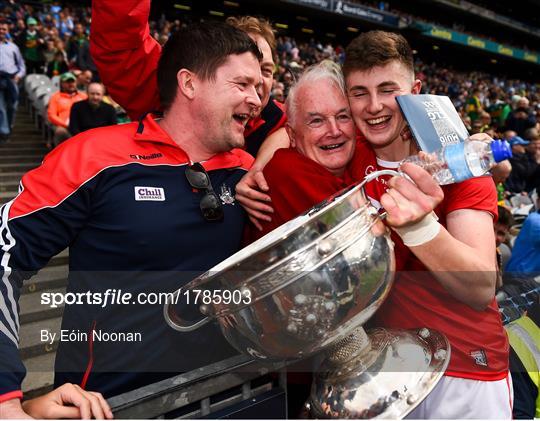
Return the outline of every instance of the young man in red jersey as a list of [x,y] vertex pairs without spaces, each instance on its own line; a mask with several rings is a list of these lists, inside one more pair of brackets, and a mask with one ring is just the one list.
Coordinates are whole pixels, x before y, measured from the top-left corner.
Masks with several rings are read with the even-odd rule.
[[[435,210],[436,218],[431,214],[409,227],[396,229],[394,237],[398,275],[389,297],[378,312],[375,320],[378,325],[393,328],[413,328],[424,326],[443,332],[448,338],[452,347],[451,361],[443,379],[423,403],[411,414],[411,418],[511,418],[511,387],[508,372],[508,341],[503,329],[494,295],[497,271],[494,244],[493,219],[497,214],[497,194],[491,177],[478,177],[459,183],[443,186],[444,199]],[[356,124],[377,156],[376,169],[396,168],[404,158],[418,151],[414,142],[404,141],[400,135],[406,123],[395,100],[395,96],[420,93],[421,82],[414,77],[412,50],[402,35],[380,31],[372,31],[361,35],[351,42],[347,49],[344,71],[352,114]],[[388,210],[403,206],[406,198],[413,207],[416,199],[412,191],[403,198],[403,189],[395,189],[406,181],[395,177],[389,180],[383,177],[368,186],[368,195]],[[359,179],[373,169],[365,168]]]

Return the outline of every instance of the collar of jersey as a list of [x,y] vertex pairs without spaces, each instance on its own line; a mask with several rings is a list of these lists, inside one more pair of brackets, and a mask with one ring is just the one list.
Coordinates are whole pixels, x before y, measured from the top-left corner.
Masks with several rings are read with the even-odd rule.
[[[133,139],[137,142],[147,142],[164,144],[177,149],[183,154],[186,162],[192,163],[187,154],[159,125],[154,117],[148,114],[139,122],[137,131]],[[208,171],[219,169],[234,168],[238,167],[247,170],[250,168],[253,162],[253,157],[246,152],[240,149],[235,149],[229,152],[224,152],[214,155],[209,159],[200,163]]]
[[265,121],[260,115],[256,117],[249,120],[246,125],[245,133],[245,137],[249,136],[251,134],[260,127],[265,124]]

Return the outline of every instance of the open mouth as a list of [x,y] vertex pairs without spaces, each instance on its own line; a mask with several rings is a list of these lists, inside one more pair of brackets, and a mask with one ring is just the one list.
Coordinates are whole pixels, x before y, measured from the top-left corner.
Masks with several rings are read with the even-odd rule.
[[346,143],[344,142],[340,143],[339,143],[328,145],[319,146],[321,147],[319,148],[325,151],[335,150],[341,148]]
[[365,120],[368,125],[368,126],[376,128],[379,127],[383,126],[386,123],[391,119],[391,116],[383,116],[381,117],[375,118],[373,119],[369,119]]
[[233,114],[233,119],[240,124],[245,127],[250,117],[250,115],[248,114]]

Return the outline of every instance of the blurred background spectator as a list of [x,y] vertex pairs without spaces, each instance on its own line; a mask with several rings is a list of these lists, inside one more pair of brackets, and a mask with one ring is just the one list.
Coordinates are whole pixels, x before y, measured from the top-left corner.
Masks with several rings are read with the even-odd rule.
[[72,72],[76,77],[76,81],[77,89],[84,92],[86,91],[88,86],[92,81],[93,77],[93,73],[89,70],[84,70],[76,69]]
[[27,28],[19,35],[17,42],[25,60],[28,73],[41,73],[43,64],[42,51],[42,47],[45,42],[37,30],[37,20],[32,17],[28,17],[26,21]]
[[49,148],[57,145],[71,136],[68,130],[70,113],[73,104],[79,101],[85,100],[87,97],[86,93],[77,91],[76,79],[74,73],[68,72],[60,75],[60,90],[51,96],[49,101],[47,114],[49,122],[53,125],[53,145],[47,144]]
[[536,200],[536,212],[531,213],[525,221],[514,244],[511,257],[506,266],[506,271],[519,276],[526,276],[531,273],[540,273],[540,199]]
[[0,145],[7,143],[13,126],[15,113],[18,101],[18,83],[26,74],[25,63],[19,49],[16,45],[9,41],[9,30],[7,21],[0,21]]
[[[46,75],[52,78],[58,76],[68,71],[69,69],[65,56],[63,52],[55,49],[54,57],[47,65]],[[51,40],[47,43],[52,42]]]
[[111,105],[103,102],[105,91],[104,85],[95,82],[89,84],[87,88],[87,99],[82,101],[77,102],[72,105],[70,113],[68,130],[71,136],[73,136],[83,131],[99,127],[116,124],[117,120],[115,108]]

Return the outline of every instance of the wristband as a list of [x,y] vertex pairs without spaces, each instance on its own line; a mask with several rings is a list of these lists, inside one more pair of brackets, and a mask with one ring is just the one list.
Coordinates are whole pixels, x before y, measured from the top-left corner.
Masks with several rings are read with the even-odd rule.
[[411,225],[402,227],[393,227],[393,228],[401,238],[406,246],[410,247],[419,246],[428,242],[437,236],[440,230],[441,226],[436,215],[432,212],[417,222]]

